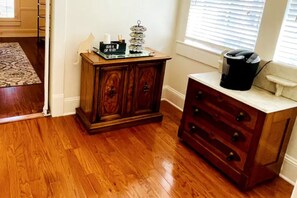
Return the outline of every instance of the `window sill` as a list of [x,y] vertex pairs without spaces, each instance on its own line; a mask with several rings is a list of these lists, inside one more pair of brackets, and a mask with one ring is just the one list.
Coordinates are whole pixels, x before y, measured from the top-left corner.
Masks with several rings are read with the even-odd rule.
[[220,49],[203,44],[199,43],[195,43],[188,41],[185,42],[181,41],[176,41],[176,52],[177,54],[193,60],[210,66],[215,68],[219,68],[219,61],[221,58],[221,54],[225,51]]
[[5,27],[20,26],[21,25],[21,21],[18,19],[0,19],[0,25],[1,27]]

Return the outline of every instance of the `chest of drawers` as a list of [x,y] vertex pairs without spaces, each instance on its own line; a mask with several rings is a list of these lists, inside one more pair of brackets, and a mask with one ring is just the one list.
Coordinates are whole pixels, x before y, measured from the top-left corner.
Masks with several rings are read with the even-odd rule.
[[[246,190],[261,182],[276,177],[279,173],[297,112],[297,103],[283,98],[278,98],[272,94],[259,89],[253,88],[253,90],[244,92],[229,90],[219,87],[219,74],[212,73],[193,76],[189,78],[183,114],[178,134],[180,138],[198,152],[201,156],[207,160],[237,184],[241,189]],[[209,84],[208,78],[218,78]],[[270,105],[275,105],[280,107],[270,107]],[[261,102],[265,104],[263,108]]]

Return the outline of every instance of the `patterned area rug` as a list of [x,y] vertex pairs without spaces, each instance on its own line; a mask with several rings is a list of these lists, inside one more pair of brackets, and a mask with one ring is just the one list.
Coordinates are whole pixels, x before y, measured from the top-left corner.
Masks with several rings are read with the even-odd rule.
[[13,42],[11,43],[0,43],[0,87],[7,87],[25,85],[42,83],[27,57],[18,42]]

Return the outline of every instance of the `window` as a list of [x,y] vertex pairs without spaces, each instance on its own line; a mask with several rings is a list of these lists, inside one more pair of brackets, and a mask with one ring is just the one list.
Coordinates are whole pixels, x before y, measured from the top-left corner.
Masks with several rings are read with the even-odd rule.
[[15,16],[15,11],[14,0],[0,0],[0,18],[14,18]]
[[19,0],[0,0],[0,27],[4,27],[19,26],[21,25],[20,18]]
[[265,0],[191,0],[185,39],[187,41],[194,41],[205,43],[203,42],[214,44],[225,48],[236,49],[240,48],[245,49],[254,50],[263,11]]
[[283,24],[281,30],[280,36],[278,42],[274,58],[275,61],[277,61],[297,66],[297,0],[290,0],[288,3],[287,9]]

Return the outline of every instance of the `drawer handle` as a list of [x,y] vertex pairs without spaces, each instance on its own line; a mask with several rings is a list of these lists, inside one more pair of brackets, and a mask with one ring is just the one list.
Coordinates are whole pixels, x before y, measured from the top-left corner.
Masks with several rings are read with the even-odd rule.
[[237,142],[239,138],[239,134],[240,133],[236,132],[232,135],[231,141],[233,142]]
[[108,91],[108,95],[111,99],[116,93],[115,88],[112,86],[110,89],[109,93]]
[[197,100],[201,100],[203,97],[203,92],[202,91],[198,91],[195,97]]
[[194,107],[193,110],[194,115],[197,115],[200,111],[198,108]]
[[226,159],[227,161],[231,161],[235,159],[234,157],[235,157],[234,153],[232,152],[230,152],[227,157]]
[[147,83],[146,81],[143,87],[143,91],[144,93],[149,92],[149,87]]
[[197,129],[195,125],[191,125],[190,128],[190,132],[194,133],[196,130]]
[[238,121],[239,122],[244,120],[245,116],[246,115],[242,112],[240,112],[236,117],[236,121]]

